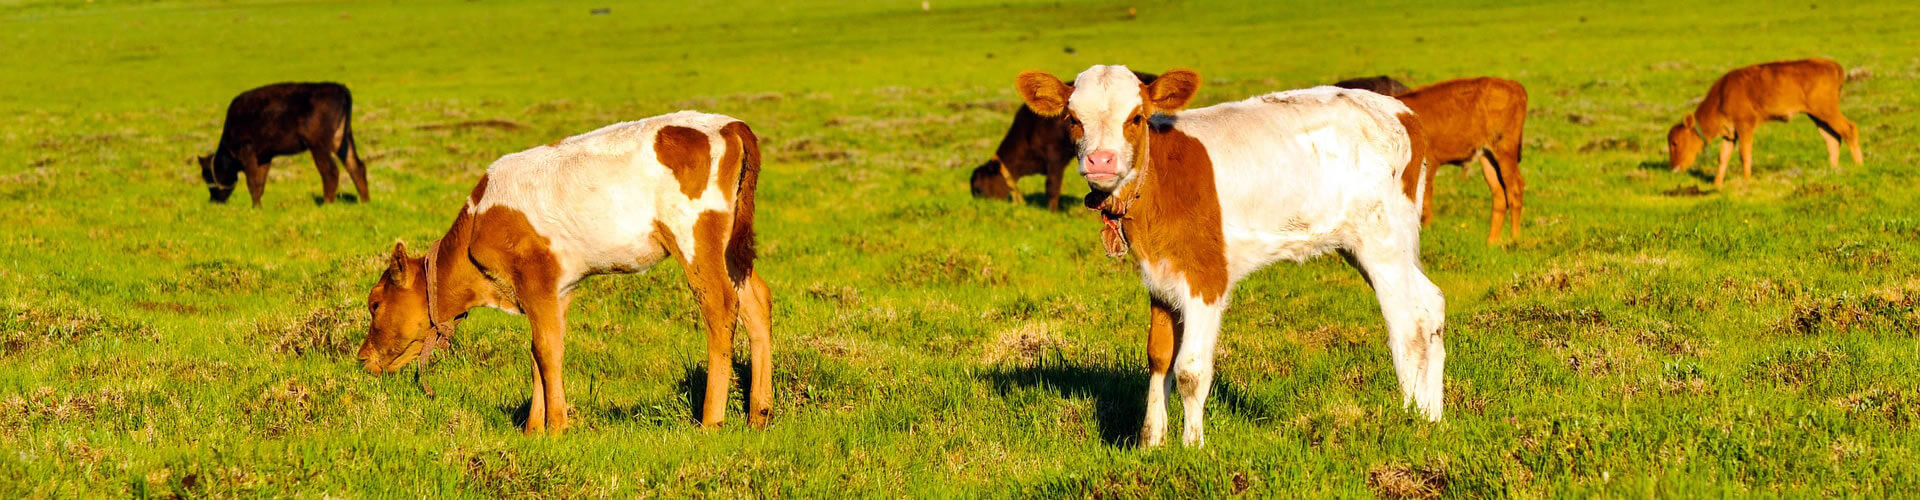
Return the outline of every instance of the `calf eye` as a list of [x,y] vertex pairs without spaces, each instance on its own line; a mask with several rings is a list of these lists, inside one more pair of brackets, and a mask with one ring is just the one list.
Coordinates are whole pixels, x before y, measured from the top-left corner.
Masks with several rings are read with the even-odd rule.
[[1070,125],[1075,126],[1081,126],[1081,121],[1077,119],[1077,117],[1068,114],[1067,118]]
[[1143,119],[1143,115],[1135,115],[1130,118],[1130,123],[1134,125],[1139,125]]

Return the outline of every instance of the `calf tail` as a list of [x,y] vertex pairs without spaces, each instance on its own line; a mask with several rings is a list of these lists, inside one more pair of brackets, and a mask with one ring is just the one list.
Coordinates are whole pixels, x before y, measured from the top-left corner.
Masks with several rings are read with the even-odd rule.
[[761,165],[761,156],[757,136],[745,123],[736,121],[723,127],[720,132],[727,143],[738,143],[742,150],[739,180],[736,189],[732,231],[725,252],[730,279],[738,286],[752,273],[754,260],[756,256],[753,223],[755,212],[755,192]]

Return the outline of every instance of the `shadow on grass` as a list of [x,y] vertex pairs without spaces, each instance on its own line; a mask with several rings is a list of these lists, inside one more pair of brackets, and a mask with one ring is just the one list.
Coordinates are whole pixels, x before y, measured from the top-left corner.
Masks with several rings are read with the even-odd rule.
[[[357,204],[360,202],[356,194],[345,193],[336,193],[337,202]],[[316,194],[311,197],[316,206],[320,206],[325,204],[324,196],[320,194]]]
[[[1060,212],[1071,212],[1082,208],[1084,202],[1082,197],[1063,193],[1059,199]],[[1025,205],[1035,208],[1046,209],[1048,205],[1048,198],[1044,191],[1036,193],[1028,193],[1023,195]]]
[[[980,377],[992,384],[1002,397],[1015,390],[1039,388],[1049,390],[1063,397],[1090,399],[1094,402],[1095,415],[1102,440],[1111,447],[1139,447],[1138,439],[1147,409],[1145,399],[1149,375],[1143,362],[1139,366],[1089,365],[1063,359],[1045,360],[1040,362],[1030,366],[1002,366],[986,370]],[[1214,408],[1257,421],[1271,421],[1276,413],[1270,404],[1249,398],[1234,386],[1221,383],[1217,373],[1210,397]],[[1169,391],[1169,442],[1177,441],[1181,425],[1179,418],[1180,397],[1177,388]]]

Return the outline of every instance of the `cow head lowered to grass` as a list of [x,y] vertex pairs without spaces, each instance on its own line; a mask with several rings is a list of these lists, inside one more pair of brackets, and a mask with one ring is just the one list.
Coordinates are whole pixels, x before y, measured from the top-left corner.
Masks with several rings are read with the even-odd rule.
[[1406,405],[1437,422],[1442,416],[1444,298],[1419,267],[1419,236],[1426,163],[1426,143],[1420,120],[1400,101],[1373,92],[1325,87],[1276,93],[1180,112],[1199,88],[1199,75],[1185,69],[1166,73],[1151,84],[1144,84],[1123,66],[1093,66],[1069,85],[1044,72],[1029,71],[1016,78],[1016,90],[1037,113],[1068,116],[1083,173],[1093,190],[1086,200],[1105,220],[1102,238],[1110,255],[1132,255],[1149,296],[1147,408],[1139,442],[1151,447],[1165,440],[1167,393],[1177,384],[1184,408],[1183,443],[1203,446],[1204,405],[1213,383],[1215,345],[1234,282],[1278,260],[1301,261],[1337,250],[1361,271],[1375,292],[1385,318],[1394,367]]
[[570,292],[589,275],[640,272],[670,257],[680,263],[702,311],[707,333],[707,375],[701,424],[710,427],[722,424],[732,377],[732,349],[736,323],[745,327],[751,341],[751,383],[748,398],[748,423],[764,427],[770,413],[770,291],[755,269],[753,214],[760,155],[757,137],[745,123],[722,115],[682,112],[613,125],[504,157],[491,164],[444,236],[417,258],[396,244],[387,267],[367,298],[372,320],[359,356],[365,370],[388,374],[417,359],[422,368],[435,347],[473,307],[491,307],[526,315],[532,327],[533,391],[525,433],[563,431],[568,421],[562,376],[563,343]]

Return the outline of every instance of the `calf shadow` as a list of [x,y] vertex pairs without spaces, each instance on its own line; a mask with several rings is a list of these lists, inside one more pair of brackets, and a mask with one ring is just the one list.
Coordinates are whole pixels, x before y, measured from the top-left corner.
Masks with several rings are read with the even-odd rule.
[[[1037,388],[1049,390],[1063,397],[1093,400],[1101,440],[1109,446],[1134,448],[1139,446],[1139,435],[1147,409],[1145,399],[1148,381],[1147,369],[1143,362],[1137,367],[1083,364],[1063,359],[1047,360],[1028,366],[1002,366],[985,370],[980,377],[994,386],[995,391],[1004,398],[1012,391]],[[1225,411],[1258,421],[1272,421],[1277,413],[1271,405],[1249,398],[1238,388],[1222,383],[1217,375],[1209,397],[1213,411]],[[1180,397],[1176,389],[1169,392],[1169,442],[1174,441],[1180,430]]]
[[[1048,205],[1048,196],[1043,192],[1039,193],[1031,193],[1023,195],[1023,200],[1026,206],[1043,209],[1046,209]],[[1067,212],[1083,206],[1083,197],[1065,194],[1063,193],[1059,199],[1059,205],[1062,212]]]
[[[1682,171],[1682,172],[1698,181],[1711,183],[1713,179],[1713,170],[1717,170],[1717,164],[1704,166],[1696,164]],[[1672,171],[1671,164],[1664,160],[1654,160],[1652,161],[1643,161],[1638,164],[1637,168],[1641,170],[1650,171],[1658,173],[1667,173]],[[1730,166],[1731,171],[1735,166]]]
[[[356,194],[337,193],[336,196],[337,201],[341,203],[348,203],[357,204],[360,202]],[[316,206],[321,206],[325,204],[324,195],[317,194],[312,196],[312,200]]]
[[[676,383],[674,401],[684,402],[685,406],[680,408],[661,408],[670,405],[657,401],[637,401],[630,404],[600,404],[593,393],[593,381],[570,376],[569,381],[577,380],[588,385],[568,385],[568,400],[574,411],[570,416],[576,418],[590,408],[593,414],[611,421],[701,425],[707,372],[704,363],[692,363],[684,367],[683,375]],[[735,376],[735,391],[729,394],[727,412],[731,417],[742,420],[746,415],[745,402],[751,379],[749,374],[750,366],[747,362],[736,360],[733,364]],[[527,400],[514,404],[499,405],[497,409],[509,417],[515,428],[524,428],[530,414],[531,401]],[[678,413],[683,408],[686,413]]]

